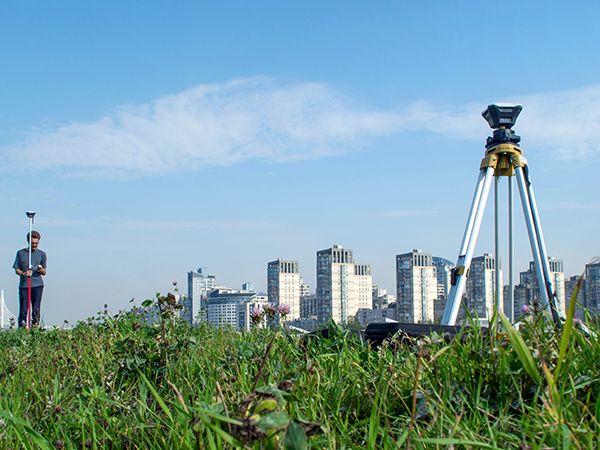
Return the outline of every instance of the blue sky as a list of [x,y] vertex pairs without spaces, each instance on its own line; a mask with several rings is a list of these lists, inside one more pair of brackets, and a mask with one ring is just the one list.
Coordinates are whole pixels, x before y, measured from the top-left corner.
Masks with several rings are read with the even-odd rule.
[[[265,290],[267,262],[280,257],[299,261],[301,274],[315,290],[315,252],[337,243],[353,249],[356,261],[372,264],[373,282],[395,291],[394,256],[417,248],[456,261],[489,127],[479,114],[492,102],[514,102],[525,106],[515,128],[529,163],[549,255],[564,260],[566,276],[580,274],[587,262],[600,253],[597,171],[600,153],[600,68],[598,31],[600,5],[595,2],[501,2],[228,1],[216,2],[186,1],[6,1],[0,5],[0,224],[2,230],[0,284],[9,308],[17,312],[17,280],[11,268],[16,250],[24,246],[28,223],[24,211],[37,210],[36,222],[49,263],[42,309],[47,325],[91,316],[106,303],[113,311],[171,289],[174,280],[186,291],[186,272],[206,265],[222,284],[238,289],[246,280]],[[515,272],[525,270],[531,257],[519,203],[515,196]],[[476,253],[493,252],[493,206],[490,198]]]

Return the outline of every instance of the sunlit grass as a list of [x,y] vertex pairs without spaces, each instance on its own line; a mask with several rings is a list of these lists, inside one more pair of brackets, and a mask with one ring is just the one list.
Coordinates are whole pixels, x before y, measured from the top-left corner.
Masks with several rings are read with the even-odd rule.
[[334,328],[327,339],[308,339],[286,333],[281,329],[256,329],[248,333],[202,325],[194,329],[178,324],[166,310],[163,322],[152,327],[142,326],[133,314],[125,313],[112,317],[104,313],[71,329],[0,332],[0,448],[117,448],[121,449],[328,448],[376,449],[409,448],[596,448],[600,439],[600,346],[596,333],[586,334],[578,327],[566,327],[564,334],[548,322],[533,315],[523,318],[519,332],[506,323],[507,335],[471,333],[448,344],[436,336],[413,340],[385,342],[378,350],[364,345],[344,330]]

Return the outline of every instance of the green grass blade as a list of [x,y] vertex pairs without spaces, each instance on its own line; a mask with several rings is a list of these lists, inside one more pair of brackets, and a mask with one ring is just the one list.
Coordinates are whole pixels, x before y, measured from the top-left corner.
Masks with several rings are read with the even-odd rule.
[[568,307],[566,321],[563,330],[563,335],[561,341],[559,355],[554,378],[557,379],[560,375],[562,364],[568,348],[573,326],[573,321],[577,302],[576,301],[578,293],[581,288],[585,273],[579,277],[577,282]]
[[376,447],[376,440],[379,433],[380,424],[379,419],[380,415],[378,410],[379,396],[379,391],[373,401],[369,423],[368,440],[368,450],[374,450]]
[[243,422],[240,421],[232,418],[230,418],[210,410],[203,408],[199,407],[195,407],[195,411],[201,412],[209,416],[222,422],[230,423],[238,426],[242,426]]
[[230,445],[234,445],[240,447],[242,444],[238,441],[232,436],[211,422],[205,421],[205,425]]
[[525,369],[534,382],[539,385],[541,381],[541,377],[536,367],[536,364],[530,351],[519,332],[513,328],[508,319],[501,311],[500,313],[500,317],[503,326],[507,334]]
[[480,442],[453,438],[416,438],[415,441],[425,443],[435,444],[448,446],[453,445],[462,445],[490,449],[494,448],[492,445]]
[[50,445],[47,440],[28,423],[19,419],[15,418],[12,414],[7,414],[0,411],[0,416],[13,423],[15,430],[19,436],[26,448],[30,448],[28,444],[20,432],[17,431],[19,425],[24,429],[27,434],[37,446],[44,450],[52,450]]
[[545,375],[548,382],[548,389],[551,402],[550,409],[554,416],[556,420],[561,421],[562,419],[562,411],[561,407],[562,403],[562,397],[558,391],[556,387],[556,383],[555,379],[550,371],[544,363],[543,366],[543,370]]
[[173,417],[165,402],[160,396],[154,387],[149,381],[143,373],[138,369],[136,369],[150,390],[152,394],[161,408],[165,413],[171,422],[173,422]]

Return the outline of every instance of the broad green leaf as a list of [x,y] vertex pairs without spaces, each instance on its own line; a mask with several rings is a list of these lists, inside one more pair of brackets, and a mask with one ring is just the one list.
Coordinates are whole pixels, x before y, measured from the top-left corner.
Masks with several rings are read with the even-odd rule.
[[308,446],[307,437],[303,429],[300,424],[294,421],[288,427],[282,441],[283,446],[285,450],[306,450]]
[[290,422],[290,418],[287,413],[283,412],[273,412],[266,415],[259,420],[256,424],[261,430],[265,432],[270,429],[281,429],[287,427]]
[[277,407],[277,401],[274,399],[266,399],[258,403],[255,409],[254,413],[259,414],[264,411],[274,411]]

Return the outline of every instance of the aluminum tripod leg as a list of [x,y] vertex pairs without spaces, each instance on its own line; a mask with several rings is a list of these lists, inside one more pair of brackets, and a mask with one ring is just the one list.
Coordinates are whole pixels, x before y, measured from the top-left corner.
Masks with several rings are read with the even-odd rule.
[[[496,287],[495,292],[495,296],[493,306],[493,311],[503,311],[504,309],[501,301],[503,298],[503,283],[499,282],[500,278],[501,264],[499,248],[499,199],[500,177],[495,177],[494,199],[495,245],[494,253],[495,259],[494,283]],[[491,311],[488,311],[488,317],[491,323]]]
[[466,280],[474,251],[485,209],[486,204],[495,170],[493,167],[483,167],[480,171],[462,243],[460,249],[456,269],[458,269],[448,297],[442,320],[442,324],[447,325],[455,325],[464,291],[466,286]]
[[508,245],[508,255],[509,277],[509,283],[508,298],[505,303],[508,307],[508,311],[504,311],[511,323],[515,321],[514,306],[514,293],[513,270],[513,205],[512,182],[512,177],[508,177]]
[[528,166],[514,168],[520,194],[531,247],[535,265],[536,274],[540,290],[540,295],[543,308],[550,308],[554,322],[557,324],[561,322],[561,318],[557,306],[554,291],[545,244],[540,223],[533,191],[529,177]]

